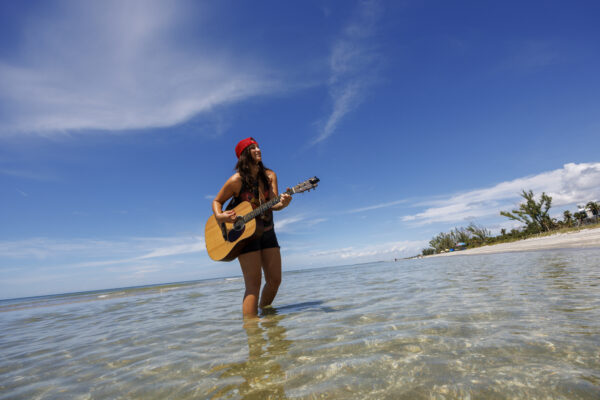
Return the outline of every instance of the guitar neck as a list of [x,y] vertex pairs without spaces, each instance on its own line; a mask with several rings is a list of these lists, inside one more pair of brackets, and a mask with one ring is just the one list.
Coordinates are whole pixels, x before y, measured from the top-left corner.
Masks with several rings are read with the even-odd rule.
[[281,197],[281,195],[279,195],[275,198],[274,198],[258,207],[251,212],[243,216],[243,218],[244,222],[248,222],[253,219],[260,215],[261,215],[267,211],[280,201]]
[[[247,214],[242,217],[245,224],[246,223],[269,210],[271,208],[281,200],[281,195],[278,196],[263,204],[258,207],[251,212]],[[286,190],[285,193],[291,195],[302,192],[309,191],[317,186],[319,180],[316,176],[306,181]]]

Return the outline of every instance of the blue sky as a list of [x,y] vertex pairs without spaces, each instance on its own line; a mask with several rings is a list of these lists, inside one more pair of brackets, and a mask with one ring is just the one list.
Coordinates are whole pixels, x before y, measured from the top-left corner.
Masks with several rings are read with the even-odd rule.
[[517,205],[522,188],[553,195],[555,216],[591,200],[600,200],[598,141],[600,126],[600,52],[599,3],[558,1],[502,2],[470,1],[321,1],[208,2],[192,1],[46,1],[0,2],[0,298],[6,298],[238,275],[239,264],[210,262],[203,245],[204,224],[211,211],[211,200],[234,169],[236,142],[251,135],[259,141],[266,165],[277,172],[281,190],[316,174],[322,181],[318,191],[295,196],[290,208],[275,214],[285,270],[392,259],[417,254],[436,233],[473,222],[497,230],[515,225],[498,214]]

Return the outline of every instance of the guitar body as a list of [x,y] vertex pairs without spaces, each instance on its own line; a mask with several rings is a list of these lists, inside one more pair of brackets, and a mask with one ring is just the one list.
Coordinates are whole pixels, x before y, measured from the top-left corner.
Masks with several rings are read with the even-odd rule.
[[[258,219],[253,219],[245,223],[243,227],[238,230],[234,229],[234,224],[230,223],[225,223],[224,229],[217,221],[214,215],[209,217],[205,227],[205,240],[207,251],[211,259],[218,261],[230,261],[236,258],[248,241],[258,237],[262,234],[262,223]],[[244,201],[234,208],[236,215],[240,216],[245,215],[253,211],[252,205],[248,202]]]

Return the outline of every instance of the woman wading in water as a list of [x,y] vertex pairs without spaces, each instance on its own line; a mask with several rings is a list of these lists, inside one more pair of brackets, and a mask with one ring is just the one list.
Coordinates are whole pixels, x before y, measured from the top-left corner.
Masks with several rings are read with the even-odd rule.
[[[278,211],[288,206],[291,200],[290,194],[283,193],[279,202],[261,216],[264,229],[262,236],[247,243],[238,257],[239,262],[244,276],[245,290],[242,306],[243,316],[257,316],[259,307],[264,308],[272,303],[277,293],[281,280],[281,255],[274,228],[272,210]],[[248,201],[255,208],[273,198],[279,196],[276,173],[264,167],[261,152],[257,142],[252,138],[245,138],[238,143],[235,150],[238,161],[235,168],[237,172],[227,180],[212,203],[213,212],[217,221],[233,223],[237,216],[233,208],[243,201]],[[264,273],[266,282],[259,299],[261,283],[261,269]],[[223,206],[230,198],[234,199],[223,212]]]

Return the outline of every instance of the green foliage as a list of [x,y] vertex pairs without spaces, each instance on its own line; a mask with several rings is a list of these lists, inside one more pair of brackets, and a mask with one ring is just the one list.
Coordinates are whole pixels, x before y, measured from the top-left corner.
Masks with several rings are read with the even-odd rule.
[[600,211],[600,204],[596,202],[591,201],[587,203],[586,208],[588,210],[596,217],[599,215]]
[[526,201],[519,205],[519,209],[513,210],[511,212],[501,211],[500,214],[512,220],[515,220],[524,223],[526,232],[533,234],[534,233],[545,232],[554,228],[555,224],[548,214],[548,212],[551,206],[552,198],[544,193],[543,192],[540,201],[536,202],[532,191],[526,192],[524,189],[521,195]]
[[448,233],[443,232],[435,236],[429,243],[431,247],[438,253],[449,249],[456,248],[458,243],[465,243],[468,245],[480,245],[486,243],[491,237],[490,231],[485,228],[477,226],[472,222],[467,228],[456,228]]
[[476,226],[473,222],[467,228],[467,230],[471,235],[470,239],[466,242],[482,244],[486,243],[491,236],[491,232],[487,229],[483,227]]
[[469,228],[456,228],[450,232],[451,237],[453,238],[454,242],[455,243],[453,247],[455,247],[457,243],[468,243],[470,239],[471,235],[468,229]]
[[427,248],[422,250],[422,255],[424,256],[431,255],[436,253],[436,250],[433,248]]
[[587,218],[587,213],[584,211],[580,211],[573,214],[573,217],[578,221],[579,225],[583,224],[584,222]]
[[563,214],[563,222],[565,226],[569,227],[573,225],[573,217],[570,211],[569,210],[565,210]]
[[434,248],[437,253],[455,247],[456,242],[450,233],[446,233],[442,232],[434,237],[429,243],[432,248]]

